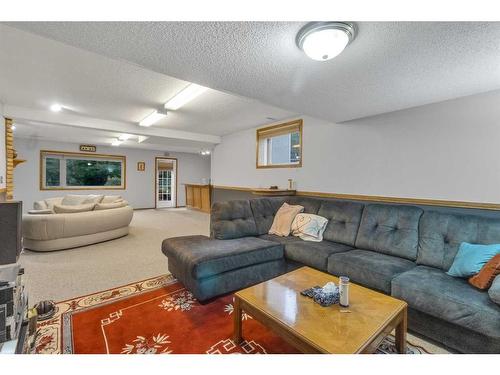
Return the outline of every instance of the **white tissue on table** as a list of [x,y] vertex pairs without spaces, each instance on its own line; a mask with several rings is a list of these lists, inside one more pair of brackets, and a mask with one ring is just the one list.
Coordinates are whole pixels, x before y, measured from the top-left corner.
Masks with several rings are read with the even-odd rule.
[[329,282],[323,286],[322,290],[326,293],[333,293],[337,292],[338,288],[334,282]]

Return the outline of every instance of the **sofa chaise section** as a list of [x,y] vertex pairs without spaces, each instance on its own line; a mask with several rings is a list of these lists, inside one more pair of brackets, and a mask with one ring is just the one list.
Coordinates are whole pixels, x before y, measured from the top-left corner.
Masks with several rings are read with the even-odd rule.
[[286,268],[283,249],[281,244],[254,237],[245,237],[236,239],[222,240],[212,239],[205,236],[186,236],[167,239],[163,241],[162,250],[169,260],[169,271],[192,292],[198,300],[204,301],[219,295],[225,294],[277,276],[285,272]]

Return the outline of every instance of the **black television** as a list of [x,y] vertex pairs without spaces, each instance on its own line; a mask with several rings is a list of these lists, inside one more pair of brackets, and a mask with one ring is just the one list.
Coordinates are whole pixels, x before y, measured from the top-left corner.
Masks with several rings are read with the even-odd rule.
[[17,262],[19,256],[22,250],[22,201],[7,201],[5,202],[0,202],[0,265],[3,265]]

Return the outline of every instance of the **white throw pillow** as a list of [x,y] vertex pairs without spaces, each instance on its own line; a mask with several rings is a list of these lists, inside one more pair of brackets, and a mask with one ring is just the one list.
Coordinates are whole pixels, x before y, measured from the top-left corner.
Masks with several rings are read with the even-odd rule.
[[78,213],[91,211],[95,208],[95,204],[91,203],[92,204],[71,205],[54,205],[54,211],[56,214],[65,213]]
[[85,202],[89,197],[89,195],[66,195],[63,199],[61,203],[61,205],[68,206],[72,206],[81,205],[87,203],[92,203],[90,202]]
[[127,206],[128,204],[128,202],[124,200],[120,200],[112,203],[97,203],[95,207],[95,210],[102,210],[118,208]]
[[328,219],[318,215],[311,214],[307,214],[299,213],[295,218],[291,226],[291,234],[300,238],[303,240],[308,241],[321,242],[323,239],[323,232],[325,231],[328,221]]
[[43,210],[48,209],[48,205],[47,204],[44,200],[39,200],[41,201],[35,201],[33,205],[33,209],[36,210]]
[[304,210],[304,207],[299,205],[290,205],[285,202],[279,209],[276,213],[271,227],[268,234],[272,234],[283,237],[289,236],[290,234],[291,225],[296,215]]
[[83,204],[84,204],[95,203],[93,204],[101,203],[102,199],[103,199],[104,195],[100,194],[98,195],[88,195],[86,199],[84,200]]
[[118,195],[105,195],[101,201],[98,203],[113,203],[121,199],[122,199],[122,197]]
[[53,198],[48,198],[44,200],[47,205],[48,210],[49,209],[53,209],[55,204],[59,204],[58,205],[62,204],[63,197],[57,197]]

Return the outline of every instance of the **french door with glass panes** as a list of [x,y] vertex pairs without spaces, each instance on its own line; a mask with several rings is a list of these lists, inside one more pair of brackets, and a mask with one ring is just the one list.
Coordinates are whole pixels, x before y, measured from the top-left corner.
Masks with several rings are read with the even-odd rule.
[[176,198],[177,190],[176,192],[177,170],[177,160],[172,158],[156,158],[156,208],[176,207]]

